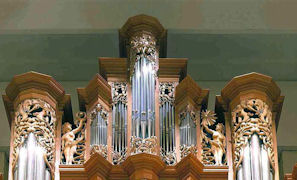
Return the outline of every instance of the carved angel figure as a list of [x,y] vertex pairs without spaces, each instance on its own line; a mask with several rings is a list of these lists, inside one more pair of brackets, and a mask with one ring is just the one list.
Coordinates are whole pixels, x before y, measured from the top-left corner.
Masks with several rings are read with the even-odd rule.
[[72,130],[72,126],[70,123],[66,122],[63,126],[62,146],[62,150],[65,158],[65,163],[68,165],[72,164],[74,159],[74,155],[76,152],[77,148],[77,144],[81,141],[82,141],[84,137],[82,136],[78,137],[76,141],[75,138],[75,136],[78,132],[82,130],[84,122],[86,121],[86,113],[82,112],[80,112],[77,114],[78,122],[79,120],[79,125],[76,129]]
[[215,113],[214,113],[211,111],[205,110],[207,111],[202,112],[202,125],[207,133],[211,134],[212,138],[213,139],[208,140],[208,138],[204,135],[201,137],[204,138],[207,143],[209,142],[211,146],[211,151],[213,154],[214,155],[215,165],[223,165],[223,156],[225,152],[225,143],[224,126],[222,123],[218,123],[216,126],[215,130],[209,128],[209,126],[215,125],[214,124],[217,118],[215,117]]

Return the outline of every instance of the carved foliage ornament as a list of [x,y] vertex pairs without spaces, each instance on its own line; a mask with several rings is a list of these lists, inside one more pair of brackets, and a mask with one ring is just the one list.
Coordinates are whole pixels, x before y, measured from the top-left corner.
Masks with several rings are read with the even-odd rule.
[[76,119],[75,124],[76,128],[72,130],[72,126],[73,125],[68,122],[67,122],[63,124],[62,149],[61,163],[64,164],[81,164],[84,162],[85,144],[85,138],[86,118],[86,113],[84,112],[80,112],[76,114]]
[[13,166],[15,166],[18,155],[19,148],[24,144],[26,138],[28,137],[29,133],[33,133],[35,135],[37,142],[40,146],[44,148],[45,152],[46,160],[51,169],[53,169],[54,165],[55,141],[56,114],[54,110],[49,104],[44,101],[40,99],[27,99],[18,105],[15,114],[15,126],[14,130],[13,153],[13,158],[12,162]]
[[126,149],[122,150],[120,152],[116,151],[113,151],[112,154],[113,164],[118,165],[116,164],[121,164],[126,158],[127,153]]
[[167,151],[162,148],[161,149],[160,154],[162,159],[166,164],[171,165],[175,165],[177,161],[175,150],[175,149],[172,151]]
[[189,105],[187,105],[185,109],[179,113],[179,117],[180,121],[179,122],[179,126],[181,126],[182,122],[183,121],[187,118],[187,114],[189,114],[191,119],[191,121],[192,119],[194,123],[196,126],[200,117],[200,114],[196,111],[195,110],[193,106]]
[[106,159],[107,159],[107,145],[101,144],[99,145],[92,145],[91,150],[91,155],[97,153],[99,154]]
[[202,160],[203,164],[208,165],[226,165],[226,158],[224,158],[226,150],[226,145],[224,131],[224,125],[221,123],[217,123],[217,119],[216,114],[212,111],[206,110],[201,112],[201,120],[202,118],[201,126],[201,132],[202,156]]
[[274,169],[274,155],[272,133],[272,113],[270,107],[266,103],[259,99],[248,99],[241,102],[232,112],[232,125],[233,123],[232,135],[234,144],[233,149],[235,155],[234,159],[236,170],[241,163],[242,159],[242,151],[245,146],[248,142],[253,134],[256,133],[262,141],[267,151],[270,162]]
[[174,94],[176,83],[172,82],[164,82],[159,84],[159,90],[160,94],[159,97],[159,101],[160,105],[162,105],[166,102],[170,102],[168,103],[173,104],[174,102]]
[[131,138],[131,153],[132,155],[140,153],[145,153],[152,154],[156,155],[157,151],[156,153],[157,142],[157,138],[156,136],[152,136],[148,138],[145,138],[145,139],[133,136]]
[[188,145],[181,145],[180,148],[180,153],[181,159],[185,157],[191,153],[196,155],[198,151],[196,145],[186,146]]
[[103,118],[107,126],[108,122],[108,112],[105,110],[101,104],[97,104],[95,108],[91,111],[90,116],[91,124],[93,120],[97,118],[98,115],[102,116],[100,117]]
[[127,102],[127,83],[121,82],[113,82],[112,85],[112,100],[113,104],[118,104],[116,103],[120,102],[124,104],[127,104],[128,100]]
[[132,75],[134,71],[134,68],[135,62],[139,61],[141,58],[145,58],[152,62],[152,66],[156,73],[158,66],[158,58],[156,46],[156,39],[152,36],[148,34],[143,33],[139,35],[137,35],[132,37],[130,43],[131,47],[130,58],[131,56],[130,71],[130,75]]

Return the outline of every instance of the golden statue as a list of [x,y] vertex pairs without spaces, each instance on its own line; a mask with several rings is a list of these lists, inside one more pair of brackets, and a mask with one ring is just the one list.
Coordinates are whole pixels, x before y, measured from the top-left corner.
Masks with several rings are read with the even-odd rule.
[[75,140],[75,135],[82,130],[84,123],[86,120],[86,113],[82,112],[78,112],[76,116],[78,121],[79,121],[79,125],[76,129],[72,130],[72,126],[70,123],[66,122],[63,126],[62,146],[62,150],[65,158],[65,164],[69,165],[73,164],[74,158],[74,154],[76,153],[77,149],[77,144],[83,140],[84,138],[84,136],[82,135],[77,138],[77,140]]

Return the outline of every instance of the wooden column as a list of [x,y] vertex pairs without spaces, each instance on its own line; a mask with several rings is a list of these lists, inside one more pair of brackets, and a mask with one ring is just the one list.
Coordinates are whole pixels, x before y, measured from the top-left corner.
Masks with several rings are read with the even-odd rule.
[[271,111],[272,116],[272,128],[270,131],[272,134],[272,138],[271,142],[274,146],[272,148],[275,156],[271,157],[274,161],[275,176],[275,180],[279,180],[277,149],[276,135],[276,131],[278,123],[284,98],[280,93],[281,93],[280,89],[271,77],[262,74],[256,73],[251,73],[235,77],[223,88],[221,92],[221,96],[217,96],[216,101],[216,105],[217,113],[224,113],[225,115],[226,130],[227,144],[227,154],[229,169],[229,180],[236,179],[235,160],[235,149],[233,148],[231,153],[230,151],[232,146],[235,147],[234,140],[235,139],[233,130],[234,130],[232,118],[232,114],[238,106],[247,106],[243,104],[248,101],[257,100],[260,102],[264,102],[268,107]]
[[[184,110],[190,106],[193,109],[197,116],[196,120],[195,118],[196,124],[196,130],[197,142],[196,144],[198,152],[196,155],[199,160],[200,158],[198,155],[202,154],[201,153],[200,136],[200,121],[199,119],[200,115],[200,111],[202,107],[206,107],[208,102],[209,90],[205,89],[201,89],[197,84],[190,76],[186,76],[179,84],[176,88],[175,103],[176,115],[177,119],[176,120],[176,124],[177,132],[179,132],[179,122],[180,124],[179,114],[184,111]],[[176,140],[180,141],[180,134],[176,132]],[[176,145],[181,145],[180,144],[180,142],[176,142]],[[181,149],[179,148],[181,147],[177,146],[176,149]]]
[[62,119],[67,119],[67,117],[70,122],[72,119],[72,112],[71,108],[70,95],[66,95],[64,90],[62,86],[50,76],[34,72],[30,72],[23,74],[14,76],[13,80],[9,83],[6,89],[6,95],[3,95],[3,99],[6,109],[10,126],[11,126],[11,134],[9,170],[9,180],[13,180],[13,172],[12,165],[13,159],[14,143],[13,143],[15,139],[14,135],[15,127],[15,114],[17,110],[19,104],[26,100],[33,99],[37,99],[47,103],[54,109],[56,116],[55,138],[54,155],[54,160],[52,166],[52,176],[57,180],[59,179],[59,171],[61,142],[61,129]]
[[107,81],[101,76],[97,73],[95,76],[89,83],[85,88],[79,88],[77,89],[79,100],[80,110],[83,111],[87,112],[87,116],[86,139],[86,156],[85,154],[86,161],[90,158],[91,148],[90,150],[91,130],[91,119],[90,117],[92,112],[96,107],[99,103],[103,108],[104,110],[108,112],[108,117],[107,138],[108,156],[107,158],[111,163],[112,159],[112,153],[111,155],[112,149],[112,140],[111,142],[112,134],[112,122],[111,95],[111,88]]

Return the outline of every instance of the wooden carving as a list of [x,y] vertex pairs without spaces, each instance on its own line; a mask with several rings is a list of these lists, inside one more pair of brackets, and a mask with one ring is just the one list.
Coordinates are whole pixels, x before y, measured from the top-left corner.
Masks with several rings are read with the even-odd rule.
[[84,162],[85,139],[85,132],[86,113],[82,112],[80,112],[76,114],[76,123],[78,127],[72,130],[72,126],[73,125],[68,122],[64,123],[63,127],[62,146],[62,152],[61,163],[64,164],[68,165],[75,164],[80,164]]
[[242,150],[249,140],[254,133],[257,133],[265,146],[268,152],[268,157],[273,168],[274,164],[274,155],[272,135],[272,115],[271,111],[269,107],[263,100],[257,99],[248,99],[241,102],[232,112],[232,118],[233,128],[232,130],[234,143],[235,165],[237,169],[243,158]]
[[217,118],[215,113],[211,111],[207,110],[203,111],[202,111],[201,115],[202,123],[201,131],[202,149],[202,160],[204,164],[209,165],[225,165],[226,163],[225,159],[223,159],[224,154],[225,156],[226,148],[226,139],[224,133],[224,125],[221,123],[216,123]]
[[53,170],[54,164],[55,136],[56,116],[55,112],[51,106],[43,100],[39,99],[27,99],[18,105],[17,110],[15,114],[15,125],[13,145],[13,168],[16,164],[16,161],[18,157],[19,148],[23,145],[29,134],[29,133],[33,133],[38,143],[45,151],[45,160],[48,166]]

